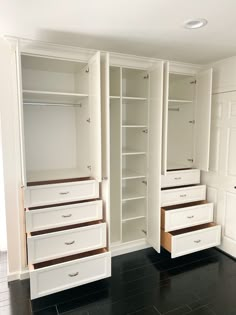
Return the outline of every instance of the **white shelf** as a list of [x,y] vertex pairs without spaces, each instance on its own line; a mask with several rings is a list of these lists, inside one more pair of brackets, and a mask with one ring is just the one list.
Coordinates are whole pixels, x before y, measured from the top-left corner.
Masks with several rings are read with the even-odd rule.
[[123,202],[126,201],[132,200],[145,199],[146,197],[145,195],[135,192],[130,192],[127,191],[123,192],[122,196],[122,200]]
[[122,128],[147,128],[147,125],[135,124],[130,124],[124,123],[122,126]]
[[169,99],[169,101],[168,99],[169,103],[191,103],[194,101],[190,100],[176,99]]
[[88,98],[88,94],[59,92],[49,91],[45,91],[27,90],[23,90],[23,96],[24,102],[36,102],[34,103],[41,102],[55,102],[64,103],[68,102],[68,104],[77,103],[82,100]]
[[122,96],[122,99],[125,100],[130,101],[128,100],[141,101],[146,101],[147,99],[148,98],[138,97],[130,97]]
[[131,170],[125,169],[123,170],[122,171],[122,178],[123,180],[130,179],[143,178],[147,177],[143,174],[141,174]]
[[110,99],[120,99],[120,96],[110,96]]
[[139,215],[141,216],[138,216],[134,217],[136,216],[133,217],[129,216],[131,217],[124,218],[124,215],[122,221],[123,223],[126,222],[134,220],[136,220],[141,219],[146,217],[143,215]]
[[79,169],[61,169],[57,170],[47,170],[31,171],[27,171],[27,182],[45,181],[56,180],[71,179],[76,178],[89,177],[90,175],[89,171],[86,172]]
[[122,155],[144,155],[147,153],[144,151],[138,151],[131,148],[123,148],[122,151]]

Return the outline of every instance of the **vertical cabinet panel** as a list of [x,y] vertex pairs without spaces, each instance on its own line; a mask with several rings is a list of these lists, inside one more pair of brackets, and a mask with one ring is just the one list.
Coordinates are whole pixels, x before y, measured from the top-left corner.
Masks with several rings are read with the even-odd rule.
[[169,90],[169,64],[168,62],[164,64],[163,85],[163,102],[162,121],[162,156],[161,169],[161,173],[162,175],[166,175],[167,169],[167,149],[168,129],[168,110]]
[[102,165],[101,148],[101,101],[100,68],[100,52],[97,52],[89,61],[88,66],[89,64],[89,96],[90,118],[90,122],[91,126],[90,131],[90,150],[91,172],[92,176],[98,181],[101,182],[101,169]]
[[196,122],[195,135],[194,166],[199,169],[206,171],[208,171],[209,167],[210,138],[211,113],[211,108],[212,86],[212,69],[208,69],[203,71],[202,71],[197,74],[196,97],[195,124]]
[[149,143],[148,166],[148,200],[147,223],[147,239],[150,244],[160,253],[160,184],[161,152],[161,139],[162,123],[161,118],[163,99],[162,93],[163,81],[163,62],[161,62],[152,69],[151,69],[149,73],[150,80],[149,93],[150,100],[149,101]]

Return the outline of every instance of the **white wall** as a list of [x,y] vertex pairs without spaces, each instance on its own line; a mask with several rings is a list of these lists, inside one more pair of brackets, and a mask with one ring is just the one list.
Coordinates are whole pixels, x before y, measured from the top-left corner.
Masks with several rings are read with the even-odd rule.
[[12,63],[12,55],[13,53],[10,48],[9,43],[2,39],[0,39],[0,106],[2,129],[2,141],[3,167],[5,190],[5,199],[6,211],[7,229],[8,257],[9,271],[8,269],[9,280],[13,280],[19,277],[20,272],[24,263],[21,258],[22,251],[21,238],[21,231],[20,222],[23,222],[23,209],[21,205],[22,199],[20,194],[21,190],[20,160],[19,149],[18,115],[18,108],[16,100],[16,95],[13,72],[14,66]]

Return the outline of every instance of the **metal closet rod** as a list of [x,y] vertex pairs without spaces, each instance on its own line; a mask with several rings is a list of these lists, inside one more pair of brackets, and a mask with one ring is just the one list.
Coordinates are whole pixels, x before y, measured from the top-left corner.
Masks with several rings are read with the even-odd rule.
[[23,102],[24,105],[31,105],[36,106],[34,105],[43,106],[55,106],[70,107],[82,107],[82,104],[81,103],[77,104],[65,103],[55,103],[39,102]]

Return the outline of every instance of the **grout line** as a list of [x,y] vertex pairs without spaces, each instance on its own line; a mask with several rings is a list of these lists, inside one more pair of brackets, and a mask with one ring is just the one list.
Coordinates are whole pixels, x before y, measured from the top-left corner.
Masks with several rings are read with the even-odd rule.
[[157,311],[159,315],[161,315],[160,311],[157,309],[155,305],[153,305],[153,308]]
[[59,313],[57,305],[55,305],[56,311],[57,311],[57,315],[59,315]]

